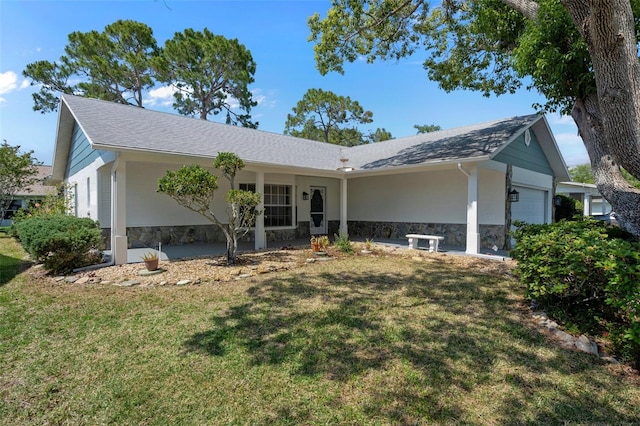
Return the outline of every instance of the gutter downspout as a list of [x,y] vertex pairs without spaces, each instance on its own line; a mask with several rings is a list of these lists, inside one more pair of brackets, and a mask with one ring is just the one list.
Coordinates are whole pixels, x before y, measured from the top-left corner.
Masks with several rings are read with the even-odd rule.
[[461,164],[459,161],[457,164],[458,169],[468,178],[470,177],[470,174],[463,169]]

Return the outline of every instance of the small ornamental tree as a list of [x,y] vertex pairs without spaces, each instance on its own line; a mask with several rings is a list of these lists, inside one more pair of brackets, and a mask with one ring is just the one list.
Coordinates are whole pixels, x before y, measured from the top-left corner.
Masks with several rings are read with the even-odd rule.
[[5,139],[0,146],[0,219],[2,219],[14,196],[18,192],[22,190],[28,190],[29,186],[34,184],[37,180],[38,170],[36,166],[40,163],[33,157],[33,151],[21,153],[20,146],[10,146]]
[[221,229],[227,239],[227,261],[230,265],[235,264],[238,244],[238,240],[249,232],[250,228],[262,211],[257,209],[261,198],[259,193],[235,189],[235,175],[244,168],[244,162],[233,153],[221,152],[216,158],[213,165],[222,171],[222,176],[229,181],[231,189],[226,194],[228,220],[226,224],[219,220],[212,209],[212,204],[215,193],[219,190],[218,177],[202,167],[197,165],[184,166],[176,171],[168,171],[158,182],[158,192],[168,195],[180,205],[202,215]]

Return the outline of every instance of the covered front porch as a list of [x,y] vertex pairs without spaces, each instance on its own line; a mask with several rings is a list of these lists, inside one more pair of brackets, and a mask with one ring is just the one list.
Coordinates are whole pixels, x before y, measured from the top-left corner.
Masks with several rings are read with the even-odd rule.
[[[160,246],[160,261],[170,261],[209,256],[213,257],[226,255],[226,243],[198,243],[200,244],[168,245]],[[485,257],[497,260],[509,259],[508,252],[501,250],[484,249],[478,254],[468,254],[465,247],[446,244],[441,244],[438,252],[453,255],[467,255]],[[298,239],[291,241],[269,241],[265,250],[275,250],[291,248],[310,248],[309,239]],[[131,248],[127,250],[127,263],[141,263],[144,254],[154,250],[158,250],[158,247],[148,247],[146,248]],[[408,239],[380,239],[373,242],[382,246],[409,250]],[[244,252],[250,252],[255,251],[254,242],[240,242],[238,251],[240,255]],[[355,238],[351,241],[358,244],[365,241],[360,238]],[[110,258],[112,252],[108,249],[104,254]],[[428,245],[419,248],[428,251]]]

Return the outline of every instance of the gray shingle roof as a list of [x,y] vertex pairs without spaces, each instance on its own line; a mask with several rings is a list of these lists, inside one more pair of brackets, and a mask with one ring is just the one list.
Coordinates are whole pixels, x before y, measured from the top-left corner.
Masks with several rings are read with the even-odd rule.
[[491,157],[512,140],[542,116],[534,115],[516,117],[451,129],[421,134],[414,136],[377,143],[365,146],[354,147],[349,153],[353,158],[351,162],[356,168],[365,169],[372,169],[421,164],[435,162],[455,161],[474,158]]
[[18,192],[13,195],[20,196],[45,196],[55,191],[55,187],[47,184],[48,177],[51,176],[52,166],[46,165],[36,165],[37,173],[36,178],[37,180],[34,184]]
[[340,164],[339,159],[342,148],[335,145],[251,129],[192,118],[99,100],[67,95],[63,95],[63,101],[67,104],[75,118],[94,147],[101,149],[114,150],[123,149],[207,157],[213,158],[220,152],[234,152],[247,163],[262,163],[335,170]]
[[477,158],[489,158],[496,154],[516,136],[542,118],[539,114],[511,118],[349,148],[274,133],[228,125],[99,100],[63,94],[62,100],[95,148],[111,150],[133,150],[214,158],[218,152],[234,152],[247,163],[258,163],[326,170],[335,170],[342,165],[340,158],[349,158],[348,165],[361,170],[372,170],[390,167],[406,166],[445,161],[449,162]]

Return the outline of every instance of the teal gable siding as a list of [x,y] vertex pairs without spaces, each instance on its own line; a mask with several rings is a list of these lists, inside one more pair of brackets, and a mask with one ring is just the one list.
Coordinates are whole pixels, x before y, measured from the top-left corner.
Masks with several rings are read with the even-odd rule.
[[101,152],[92,148],[86,136],[79,126],[75,122],[74,126],[71,145],[69,153],[66,176],[68,177],[73,175],[87,166],[100,157]]
[[518,137],[493,158],[493,160],[514,166],[548,175],[553,175],[552,169],[533,131],[530,131],[531,137],[529,147],[525,143],[524,133]]

